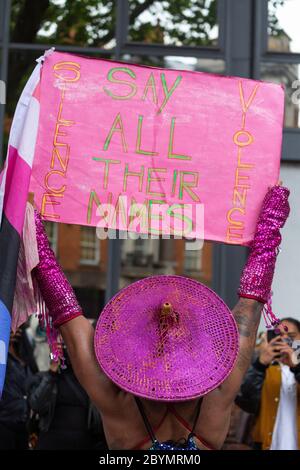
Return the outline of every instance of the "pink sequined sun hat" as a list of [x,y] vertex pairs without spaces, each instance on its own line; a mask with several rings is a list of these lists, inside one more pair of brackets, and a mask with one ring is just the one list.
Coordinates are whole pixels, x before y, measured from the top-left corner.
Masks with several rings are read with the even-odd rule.
[[197,281],[185,277],[169,275],[147,277],[124,288],[115,295],[104,308],[97,323],[94,342],[97,359],[104,373],[119,387],[133,394],[153,400],[168,401],[176,401],[192,399],[206,394],[217,387],[227,378],[235,363],[239,347],[237,326],[231,312],[221,298],[209,288]]

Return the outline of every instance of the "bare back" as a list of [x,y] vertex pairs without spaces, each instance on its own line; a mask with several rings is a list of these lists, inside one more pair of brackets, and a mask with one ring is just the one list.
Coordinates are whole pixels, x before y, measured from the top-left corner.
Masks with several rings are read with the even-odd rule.
[[[103,373],[96,359],[94,349],[94,329],[83,316],[80,316],[61,326],[60,330],[68,349],[69,355],[77,378],[99,410],[102,417],[107,442],[110,449],[131,449],[143,442],[142,449],[149,449],[151,443],[147,435],[147,430],[135,401],[134,396],[121,390]],[[195,429],[195,434],[208,443],[215,449],[221,449],[229,428],[232,405],[250,363],[255,344],[256,334],[262,308],[262,304],[250,299],[240,299],[233,311],[240,333],[240,346],[238,358],[234,368],[231,373],[221,386],[211,392],[204,397],[199,417]],[[160,442],[168,440],[177,441],[182,438],[187,438],[189,432],[172,413],[168,413],[155,435]],[[166,411],[166,403],[143,400],[145,411],[152,427],[156,429]],[[191,425],[193,420],[197,400],[174,403],[175,412]],[[206,448],[201,442],[197,441],[198,448]]]
[[[104,429],[108,445],[110,449],[149,449],[152,443],[134,398],[132,394],[120,391],[117,398],[114,401],[111,411],[101,412]],[[156,402],[148,400],[142,400],[144,409],[152,428],[155,432],[156,438],[161,442],[171,440],[176,442],[183,438],[187,438],[190,432],[195,415],[197,400],[178,403],[172,405],[177,415],[183,419],[190,427],[190,429],[183,425],[174,414],[168,411],[168,405],[162,402]],[[211,448],[218,449],[222,446],[228,431],[231,411],[231,406],[226,409],[218,407],[218,397],[219,391],[216,390],[204,397],[200,415],[195,428],[195,441],[197,446],[201,449],[207,449]]]

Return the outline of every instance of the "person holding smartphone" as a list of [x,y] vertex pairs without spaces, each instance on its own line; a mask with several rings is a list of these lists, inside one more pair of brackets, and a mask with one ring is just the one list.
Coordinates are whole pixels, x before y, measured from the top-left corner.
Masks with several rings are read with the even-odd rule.
[[258,356],[249,369],[236,399],[236,404],[245,411],[256,415],[252,436],[255,448],[275,450],[298,450],[300,446],[300,365],[296,350],[298,341],[300,345],[300,322],[292,318],[285,318],[278,329],[271,330],[264,334],[258,351]]

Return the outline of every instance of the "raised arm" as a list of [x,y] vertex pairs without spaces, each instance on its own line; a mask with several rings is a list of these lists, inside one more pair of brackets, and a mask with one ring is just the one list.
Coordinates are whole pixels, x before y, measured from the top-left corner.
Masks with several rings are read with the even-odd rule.
[[[33,271],[33,275],[37,282],[40,291],[45,302],[55,330],[59,329],[67,347],[74,371],[79,381],[100,411],[105,410],[113,404],[117,389],[101,370],[95,357],[93,344],[94,338],[94,329],[88,320],[83,316],[81,307],[79,305],[74,292],[70,284],[66,278],[51,248],[39,213],[35,210],[35,220],[38,250],[39,256],[39,264]],[[55,336],[52,335],[52,342],[55,342]]]
[[[264,199],[258,220],[254,239],[251,245],[248,259],[242,273],[238,292],[240,299],[232,311],[238,326],[240,337],[240,346],[237,361],[233,371],[221,387],[222,394],[228,403],[232,402],[237,394],[245,374],[250,364],[255,345],[257,332],[263,308],[270,298],[271,288],[275,267],[276,259],[281,241],[280,229],[284,226],[290,210],[288,200],[289,190],[281,186],[273,186],[267,193]],[[270,321],[275,327],[275,319],[270,311]]]
[[232,402],[238,392],[244,376],[250,365],[256,342],[257,331],[260,321],[263,304],[252,299],[245,298],[241,298],[233,310],[233,314],[238,326],[239,334],[239,351],[237,361],[235,367],[230,375],[221,388],[224,394],[224,397],[230,402]]
[[64,324],[60,327],[60,331],[67,346],[68,351],[76,377],[86,391],[93,402],[101,412],[109,412],[114,409],[115,400],[119,390],[108,378],[101,370],[94,353],[94,329],[88,320],[81,315]]

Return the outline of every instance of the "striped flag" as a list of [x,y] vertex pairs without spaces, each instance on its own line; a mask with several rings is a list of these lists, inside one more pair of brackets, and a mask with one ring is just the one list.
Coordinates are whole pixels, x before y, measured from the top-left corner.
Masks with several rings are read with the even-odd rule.
[[24,89],[17,105],[10,133],[7,156],[4,168],[0,176],[0,219],[1,223],[0,230],[0,398],[4,383],[11,324],[11,317],[15,288],[18,256],[24,221],[25,211],[28,195],[29,185],[37,135],[39,115],[38,87],[43,56],[40,58]]

